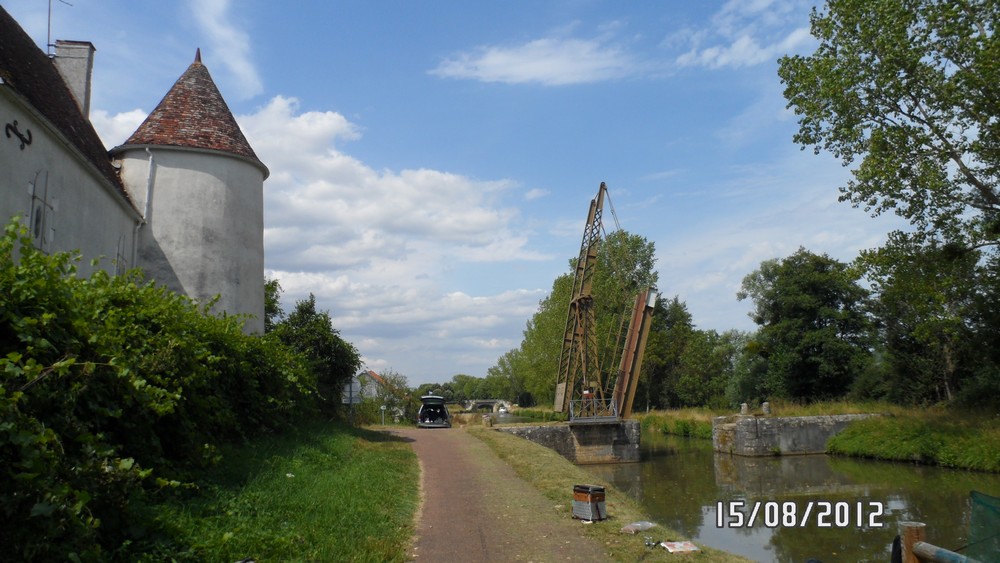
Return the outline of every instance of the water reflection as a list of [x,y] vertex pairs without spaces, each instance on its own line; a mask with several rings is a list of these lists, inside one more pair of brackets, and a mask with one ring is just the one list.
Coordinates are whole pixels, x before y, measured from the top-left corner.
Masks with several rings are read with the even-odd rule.
[[[641,463],[592,466],[586,468],[638,500],[653,519],[702,543],[762,561],[793,562],[813,558],[824,561],[888,561],[893,537],[898,533],[898,522],[912,520],[926,522],[928,542],[954,550],[966,545],[970,511],[969,496],[970,489],[1000,496],[999,475],[822,455],[749,458],[713,453],[710,441],[643,434],[644,459]],[[728,511],[730,501],[743,502],[743,526],[735,527]],[[766,527],[764,508],[773,502],[778,525],[772,528]],[[830,502],[830,513],[825,519],[832,527],[822,528],[816,524],[825,505]],[[745,524],[755,503],[762,507],[752,527]],[[722,521],[729,524],[718,527],[720,501],[723,509]],[[799,526],[810,503],[812,507],[804,526]],[[849,511],[837,515],[838,504]],[[871,518],[883,527],[870,527]]]

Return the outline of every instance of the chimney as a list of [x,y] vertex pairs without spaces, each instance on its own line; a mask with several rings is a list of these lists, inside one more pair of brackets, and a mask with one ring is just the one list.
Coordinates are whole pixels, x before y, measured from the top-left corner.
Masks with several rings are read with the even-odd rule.
[[55,65],[79,106],[84,117],[89,120],[92,75],[94,55],[96,50],[92,43],[84,41],[72,41],[56,40],[55,47]]

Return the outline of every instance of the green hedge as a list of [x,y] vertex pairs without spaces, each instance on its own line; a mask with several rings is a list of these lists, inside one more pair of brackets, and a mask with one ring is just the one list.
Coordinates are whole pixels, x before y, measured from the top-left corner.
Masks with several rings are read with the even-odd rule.
[[192,301],[141,279],[138,272],[116,277],[99,270],[87,279],[76,276],[77,254],[46,255],[34,249],[22,226],[15,221],[7,226],[0,242],[0,509],[0,543],[12,559],[87,560],[123,557],[120,551],[148,532],[143,514],[144,499],[159,489],[177,486],[185,467],[203,466],[218,461],[217,445],[281,427],[316,410],[315,380],[302,358],[272,338],[244,335],[241,317],[214,317]]

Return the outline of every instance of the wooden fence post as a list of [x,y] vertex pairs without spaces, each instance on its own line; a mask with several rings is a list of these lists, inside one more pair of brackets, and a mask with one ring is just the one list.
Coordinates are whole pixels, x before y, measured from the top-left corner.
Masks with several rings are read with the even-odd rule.
[[899,522],[902,547],[902,563],[920,563],[913,549],[916,543],[925,541],[926,533],[926,524],[919,522]]

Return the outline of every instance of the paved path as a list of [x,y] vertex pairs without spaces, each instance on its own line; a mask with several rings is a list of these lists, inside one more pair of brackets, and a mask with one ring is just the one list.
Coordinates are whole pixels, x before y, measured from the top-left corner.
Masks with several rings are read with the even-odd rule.
[[603,562],[608,560],[602,547],[593,540],[582,536],[579,527],[585,525],[570,517],[572,491],[567,491],[567,499],[560,508],[520,478],[483,443],[460,428],[442,429],[414,429],[391,430],[395,434],[410,441],[421,463],[422,501],[411,560],[420,563],[458,562],[557,561]]

